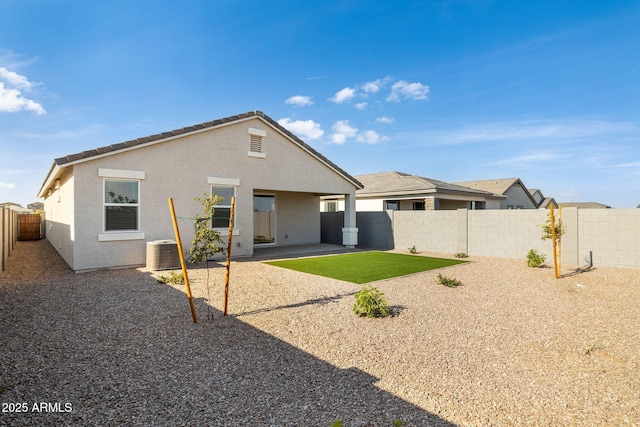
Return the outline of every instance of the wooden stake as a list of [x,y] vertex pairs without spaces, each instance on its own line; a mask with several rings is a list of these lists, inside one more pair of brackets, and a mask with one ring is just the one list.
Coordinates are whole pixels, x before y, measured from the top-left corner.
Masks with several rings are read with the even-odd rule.
[[552,237],[553,255],[554,267],[555,279],[559,278],[559,274],[557,262],[557,247],[555,228],[555,221],[553,205],[551,203],[549,207],[550,209],[550,213],[551,231]]
[[169,198],[168,201],[170,208],[171,214],[177,245],[182,270],[183,278],[185,283],[186,291],[191,311],[193,322],[197,324],[197,318],[194,304],[191,292],[190,287],[187,271],[179,230],[176,218],[174,206],[172,198]]
[[558,214],[558,222],[560,234],[557,239],[558,253],[558,275],[559,277],[561,273],[561,269],[562,249],[561,251],[562,243],[561,245],[562,239],[562,207],[563,206],[559,205]]
[[232,196],[231,201],[231,207],[229,225],[228,242],[226,262],[225,292],[224,295],[224,306],[223,315],[226,316],[227,314],[228,298],[229,287],[230,269],[230,261],[232,249],[233,224],[234,222],[235,200],[235,196]]

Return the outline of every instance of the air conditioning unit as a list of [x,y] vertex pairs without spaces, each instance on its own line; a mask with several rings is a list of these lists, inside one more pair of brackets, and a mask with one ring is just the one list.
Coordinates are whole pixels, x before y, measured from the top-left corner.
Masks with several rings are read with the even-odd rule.
[[158,270],[177,269],[181,268],[177,245],[177,242],[172,240],[158,240],[156,241],[147,242],[146,253],[146,268],[153,270]]

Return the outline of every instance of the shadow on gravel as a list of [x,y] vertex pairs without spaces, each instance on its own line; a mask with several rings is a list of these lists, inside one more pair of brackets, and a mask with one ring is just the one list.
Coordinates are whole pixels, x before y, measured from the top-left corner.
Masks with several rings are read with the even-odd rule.
[[336,302],[342,298],[355,295],[356,292],[352,292],[343,294],[312,299],[303,302],[279,306],[277,307],[267,308],[241,313],[231,315],[235,317],[240,317],[244,316],[251,315],[268,312],[276,310],[292,308],[300,307],[308,305],[325,305],[334,302]]
[[[5,286],[0,275],[0,326],[3,350],[0,354],[0,394],[2,403],[20,403],[25,412],[10,411],[1,413],[0,425],[119,425],[330,426],[339,418],[346,426],[391,426],[397,418],[413,426],[455,426],[441,418],[376,387],[377,378],[355,368],[340,369],[230,316],[224,317],[215,309],[213,321],[202,320],[197,324],[192,323],[184,293],[156,282],[151,276],[133,269],[92,272],[76,275],[69,270],[46,279],[39,275],[35,281],[24,279],[24,285]],[[44,263],[57,261],[49,259],[56,251],[49,251],[40,259]],[[196,303],[200,315],[206,304],[201,300]]]

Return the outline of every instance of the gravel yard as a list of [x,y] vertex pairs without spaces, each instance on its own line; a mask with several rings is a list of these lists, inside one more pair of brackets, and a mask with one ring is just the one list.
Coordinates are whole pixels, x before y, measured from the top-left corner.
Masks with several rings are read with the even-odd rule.
[[[190,279],[200,323],[193,325],[184,286],[159,284],[154,278],[161,274],[140,268],[73,274],[46,241],[19,242],[4,272],[0,272],[0,395],[3,409],[0,425],[289,426],[329,426],[340,418],[346,426],[391,426],[397,418],[412,426],[487,426],[491,425],[600,426],[640,426],[640,271],[595,266],[591,271],[571,273],[556,281],[552,268],[528,268],[525,260],[470,257],[470,263],[373,283],[387,296],[395,316],[383,319],[357,318],[351,310],[359,285],[282,269],[253,260],[232,262],[228,317],[221,314],[225,268],[212,262],[211,319],[207,319],[206,269],[190,268]],[[447,288],[436,283],[438,273],[461,280],[463,287]]]

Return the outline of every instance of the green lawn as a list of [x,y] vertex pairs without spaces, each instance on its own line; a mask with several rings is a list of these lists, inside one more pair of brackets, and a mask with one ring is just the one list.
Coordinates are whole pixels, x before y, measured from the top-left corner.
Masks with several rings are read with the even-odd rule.
[[265,263],[272,265],[359,284],[406,275],[463,263],[465,261],[427,257],[375,251],[336,255],[267,262]]

